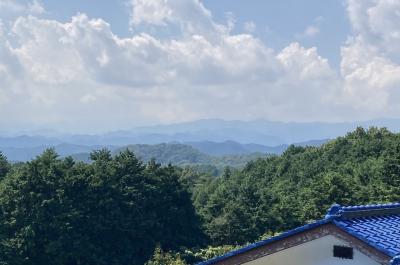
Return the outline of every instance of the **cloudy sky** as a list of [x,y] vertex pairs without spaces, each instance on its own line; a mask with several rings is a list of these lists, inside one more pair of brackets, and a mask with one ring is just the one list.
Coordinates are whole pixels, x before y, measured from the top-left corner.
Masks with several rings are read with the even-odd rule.
[[400,117],[400,0],[282,0],[276,1],[254,0],[75,0],[65,1],[43,0],[0,0],[0,129],[5,130],[20,130],[48,128],[64,131],[93,132],[130,128],[142,125],[188,121],[207,118],[238,119],[242,120],[265,119],[277,121],[340,121],[361,120],[380,117]]

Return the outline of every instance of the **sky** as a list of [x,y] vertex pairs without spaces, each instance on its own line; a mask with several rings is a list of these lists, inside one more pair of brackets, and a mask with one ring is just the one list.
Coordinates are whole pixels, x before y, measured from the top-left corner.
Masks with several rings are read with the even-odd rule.
[[254,0],[73,0],[65,1],[43,0],[0,0],[0,130],[53,129],[68,132],[102,132],[155,124],[164,124],[212,118],[243,120],[263,119],[277,121],[348,121],[400,117],[400,0],[284,0],[276,1]]

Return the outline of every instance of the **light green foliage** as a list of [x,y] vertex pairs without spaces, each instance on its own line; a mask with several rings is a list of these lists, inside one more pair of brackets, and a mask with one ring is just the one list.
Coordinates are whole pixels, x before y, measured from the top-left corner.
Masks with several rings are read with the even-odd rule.
[[162,251],[162,250],[158,245],[155,250],[153,256],[146,264],[147,265],[186,265],[186,262],[185,262],[181,259],[179,254],[166,253]]
[[219,256],[236,249],[240,247],[237,246],[223,245],[221,246],[215,246],[217,247],[210,246],[207,248],[201,249],[193,252],[193,251],[186,250],[185,255],[194,257],[197,260],[206,260]]
[[207,172],[214,171],[216,176],[226,167],[242,168],[250,161],[259,158],[268,156],[266,154],[256,153],[237,155],[213,156],[201,152],[198,150],[188,145],[180,144],[158,144],[156,145],[130,145],[130,146],[115,150],[116,154],[127,149],[135,153],[135,155],[144,161],[149,161],[154,158],[159,163],[165,165],[169,163],[180,166],[192,166],[203,172]]
[[200,185],[194,192],[194,203],[204,222],[205,229],[213,245],[233,244],[244,244],[255,241],[264,233],[272,234],[290,229],[314,220],[322,218],[333,202],[345,205],[354,204],[377,203],[398,201],[400,197],[400,134],[394,134],[385,129],[372,128],[368,130],[359,128],[344,137],[340,137],[320,147],[301,147],[291,146],[280,156],[275,156],[250,162],[244,169],[233,173],[226,172],[223,177],[217,179],[205,185]]

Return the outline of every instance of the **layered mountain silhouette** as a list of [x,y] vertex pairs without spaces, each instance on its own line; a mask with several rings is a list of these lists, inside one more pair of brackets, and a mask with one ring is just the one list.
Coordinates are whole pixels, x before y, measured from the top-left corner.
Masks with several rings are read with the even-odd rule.
[[[380,119],[360,122],[336,123],[312,122],[308,123],[286,122],[273,122],[264,120],[246,121],[229,121],[214,119],[183,123],[133,128],[132,130],[118,131],[102,134],[64,134],[48,131],[44,131],[40,134],[36,132],[30,132],[0,137],[0,150],[12,161],[24,161],[29,160],[38,155],[47,148],[54,148],[62,156],[72,155],[83,158],[88,156],[91,151],[106,148],[114,151],[128,146],[136,150],[146,157],[152,154],[157,158],[154,150],[161,152],[166,152],[173,156],[173,152],[193,154],[197,152],[207,156],[218,157],[230,155],[244,155],[256,153],[263,154],[280,154],[291,144],[303,146],[318,146],[333,138],[344,135],[359,126],[366,128],[373,126],[380,127],[386,127],[395,132],[400,131],[400,120],[394,119]],[[164,158],[160,159],[164,162],[169,159]],[[181,156],[182,161],[189,160]],[[170,161],[177,161],[174,157]]]

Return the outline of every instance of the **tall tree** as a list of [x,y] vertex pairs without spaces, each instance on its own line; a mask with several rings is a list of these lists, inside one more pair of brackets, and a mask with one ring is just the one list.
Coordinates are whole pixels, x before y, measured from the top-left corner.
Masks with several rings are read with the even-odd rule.
[[2,154],[4,153],[0,152],[0,180],[4,178],[9,171],[10,169],[10,165],[7,160],[7,158]]

